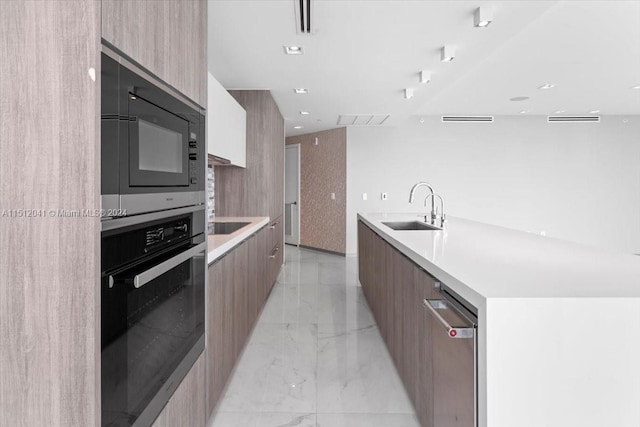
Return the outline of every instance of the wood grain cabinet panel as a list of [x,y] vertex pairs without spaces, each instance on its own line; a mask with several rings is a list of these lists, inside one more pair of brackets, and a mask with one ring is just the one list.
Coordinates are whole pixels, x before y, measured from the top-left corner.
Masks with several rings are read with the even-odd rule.
[[246,240],[233,249],[233,259],[232,274],[228,278],[232,282],[233,300],[233,312],[231,317],[233,321],[234,353],[234,364],[241,352],[247,339],[250,327],[247,316],[249,299],[248,290],[248,269],[249,265],[248,250],[248,244]]
[[250,237],[247,242],[248,248],[247,282],[247,309],[246,316],[248,325],[253,326],[259,314],[262,304],[260,300],[260,261],[261,256],[260,249],[259,232]]
[[[359,278],[365,295],[396,367],[414,407],[422,427],[458,426],[451,423],[453,410],[435,414],[434,410],[435,386],[433,368],[433,335],[439,325],[435,325],[428,311],[423,305],[423,299],[440,298],[435,286],[436,280],[389,244],[361,221],[358,222],[358,250]],[[446,357],[440,363],[447,363]],[[469,375],[463,377],[468,381]],[[435,418],[443,422],[438,423]]]
[[[100,426],[100,217],[53,217],[36,214],[50,209],[91,210],[100,208],[100,2],[87,1],[0,1],[0,207],[8,210],[37,212],[34,216],[2,216],[0,223],[0,426],[15,427],[47,426],[94,427]],[[90,78],[89,70],[95,71],[95,79]]]
[[423,299],[437,298],[434,279],[420,268],[414,267],[414,304],[412,304],[415,321],[417,349],[416,355],[416,381],[413,401],[417,416],[422,427],[434,427],[433,407],[433,349],[432,330],[433,318],[422,304]]
[[207,0],[102,0],[102,37],[118,49],[201,106],[206,107],[207,69],[206,59],[207,51]]
[[264,227],[208,266],[209,278],[207,297],[207,318],[206,322],[207,338],[206,361],[206,419],[210,418],[218,402],[262,309],[272,285],[269,269],[278,261],[269,258],[269,248],[272,241],[269,227]]
[[234,296],[232,275],[235,256],[232,251],[209,266],[209,286],[207,300],[207,340],[206,409],[207,419],[211,414],[223,391],[233,366],[235,360],[233,317],[232,319]]
[[247,125],[246,152],[246,168],[225,167],[216,169],[216,211],[222,216],[268,216],[273,220],[283,216],[284,210],[284,121],[269,91],[252,90],[246,91],[228,91],[246,111]]
[[205,397],[206,388],[205,381],[206,365],[205,354],[203,353],[186,376],[152,426],[153,427],[204,427],[206,422],[205,415]]
[[261,275],[259,283],[260,289],[260,298],[261,304],[266,303],[271,287],[270,281],[271,277],[270,270],[272,262],[270,256],[273,249],[271,245],[271,232],[269,228],[265,226],[258,235],[259,242],[258,242],[260,254],[259,263],[258,265],[261,272]]

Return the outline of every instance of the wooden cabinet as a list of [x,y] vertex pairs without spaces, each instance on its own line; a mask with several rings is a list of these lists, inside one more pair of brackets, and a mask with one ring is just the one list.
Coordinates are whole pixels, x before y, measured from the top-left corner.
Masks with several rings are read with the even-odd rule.
[[259,264],[258,265],[260,269],[260,277],[258,283],[260,289],[259,300],[263,304],[265,303],[270,293],[272,286],[270,270],[272,265],[274,264],[274,259],[270,258],[273,248],[271,245],[271,236],[272,232],[269,227],[265,227],[257,236],[259,249],[261,256],[258,260]]
[[209,154],[228,159],[233,166],[246,167],[246,111],[242,107],[212,75],[208,72],[207,105],[207,145]]
[[269,91],[250,90],[252,91],[233,91],[229,92],[246,111],[247,128],[246,137],[246,168],[220,167],[216,169],[216,214],[223,216],[268,216],[273,219],[283,216],[284,210],[284,121]]
[[279,270],[283,258],[269,258],[273,252],[272,241],[272,229],[267,225],[209,265],[209,280],[206,301],[207,307],[206,332],[206,419],[211,416],[228,380],[264,305],[275,280],[274,272]]
[[204,427],[206,422],[205,415],[205,377],[206,369],[205,352],[198,359],[153,424],[152,427]]
[[379,236],[362,222],[358,222],[358,248],[359,278],[365,295],[400,376],[411,399],[422,427],[432,427],[450,424],[434,424],[433,381],[432,333],[433,321],[422,303],[424,299],[434,298],[436,293],[434,279]]
[[269,291],[271,290],[279,274],[281,268],[283,264],[284,246],[283,224],[282,221],[283,217],[279,217],[272,221],[269,226],[269,245],[271,249],[269,256],[269,265],[268,269],[269,285]]
[[170,85],[206,109],[207,66],[206,62],[207,18],[207,0],[102,0],[102,37],[118,49]]
[[[415,383],[409,392],[422,427],[434,427],[433,403],[432,334],[433,320],[423,305],[423,300],[433,298],[436,292],[434,279],[418,267],[414,267],[413,294],[410,307],[407,311],[411,319],[407,319],[414,329],[415,346],[407,352],[406,359],[413,358],[409,363],[414,364],[415,368]],[[407,380],[403,377],[403,382],[407,385]]]
[[[100,4],[96,1],[0,1],[0,196],[2,209],[14,213],[0,216],[0,369],[0,426],[17,427],[43,426],[94,427],[100,425],[100,218],[37,215],[51,208],[91,212],[100,208]],[[95,71],[96,80],[89,77]]]
[[207,307],[206,336],[206,413],[208,418],[212,412],[216,403],[221,395],[233,365],[233,327],[231,314],[233,306],[233,284],[232,275],[235,255],[232,251],[217,260],[209,266],[207,297],[206,303]]

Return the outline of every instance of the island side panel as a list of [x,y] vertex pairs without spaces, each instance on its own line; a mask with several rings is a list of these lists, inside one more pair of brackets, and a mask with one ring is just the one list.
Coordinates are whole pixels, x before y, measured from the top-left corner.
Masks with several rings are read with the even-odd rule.
[[481,417],[481,427],[600,427],[604,426],[635,427],[640,426],[640,298],[551,298],[509,299],[487,299],[486,324],[486,420]]

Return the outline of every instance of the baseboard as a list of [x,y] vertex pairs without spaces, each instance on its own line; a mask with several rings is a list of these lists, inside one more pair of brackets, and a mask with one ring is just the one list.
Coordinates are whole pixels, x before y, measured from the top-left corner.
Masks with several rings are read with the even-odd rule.
[[313,247],[304,245],[299,245],[300,248],[309,249],[307,250],[312,250],[329,254],[334,255],[345,257],[347,255],[344,253]]

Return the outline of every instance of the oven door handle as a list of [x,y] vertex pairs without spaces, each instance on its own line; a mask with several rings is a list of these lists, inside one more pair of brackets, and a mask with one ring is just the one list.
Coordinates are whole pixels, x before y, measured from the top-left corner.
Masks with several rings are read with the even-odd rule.
[[[156,278],[191,258],[195,255],[206,250],[206,242],[203,242],[194,247],[189,249],[138,274],[134,276],[132,282],[135,288],[140,288]],[[115,282],[115,278],[113,276],[109,276],[109,287],[111,288]]]

